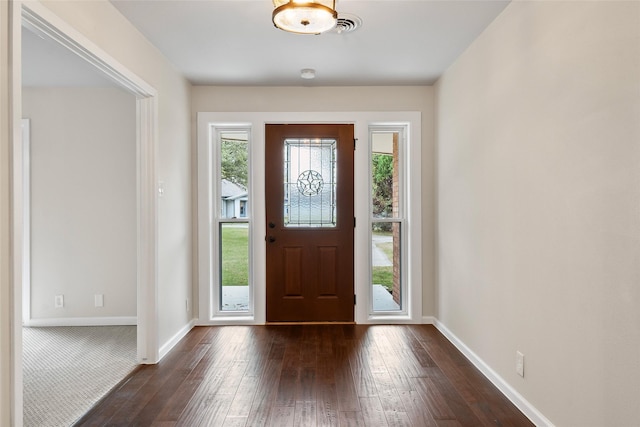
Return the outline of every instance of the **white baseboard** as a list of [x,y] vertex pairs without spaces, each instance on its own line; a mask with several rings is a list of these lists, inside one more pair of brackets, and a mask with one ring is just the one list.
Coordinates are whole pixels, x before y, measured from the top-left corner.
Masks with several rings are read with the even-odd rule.
[[477,368],[521,411],[538,427],[554,427],[553,423],[549,420],[500,376],[456,336],[441,322],[435,317],[433,321],[434,326],[460,351],[464,354],[467,359]]
[[195,326],[197,319],[193,319],[181,329],[171,338],[163,345],[159,348],[159,354],[158,363],[181,339],[185,337],[190,330]]
[[137,318],[134,316],[120,316],[116,317],[87,317],[65,318],[45,318],[33,319],[23,322],[23,326],[30,327],[56,327],[79,326],[112,326],[137,325]]
[[433,324],[435,323],[437,319],[433,316],[423,316],[422,319],[422,324]]

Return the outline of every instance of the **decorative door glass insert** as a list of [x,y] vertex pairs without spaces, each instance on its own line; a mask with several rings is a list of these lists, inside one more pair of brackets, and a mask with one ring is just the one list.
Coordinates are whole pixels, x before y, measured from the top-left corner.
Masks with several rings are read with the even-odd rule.
[[285,139],[284,144],[284,198],[283,202],[284,216],[284,226],[289,227],[336,227],[336,153],[336,139]]

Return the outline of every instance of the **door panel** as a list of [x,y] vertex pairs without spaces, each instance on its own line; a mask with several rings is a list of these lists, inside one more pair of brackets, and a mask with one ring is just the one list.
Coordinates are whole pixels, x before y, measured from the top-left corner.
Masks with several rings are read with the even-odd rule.
[[267,251],[267,321],[353,321],[354,286],[353,281],[354,216],[353,167],[353,125],[297,125],[266,125],[265,184],[266,191]]

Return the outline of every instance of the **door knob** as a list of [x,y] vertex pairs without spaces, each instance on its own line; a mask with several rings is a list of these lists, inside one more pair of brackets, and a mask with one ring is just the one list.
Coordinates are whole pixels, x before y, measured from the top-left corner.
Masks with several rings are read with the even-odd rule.
[[269,222],[268,225],[268,227],[272,229],[275,228],[275,223],[271,222]]
[[276,238],[273,236],[268,236],[268,242],[272,243],[276,241]]

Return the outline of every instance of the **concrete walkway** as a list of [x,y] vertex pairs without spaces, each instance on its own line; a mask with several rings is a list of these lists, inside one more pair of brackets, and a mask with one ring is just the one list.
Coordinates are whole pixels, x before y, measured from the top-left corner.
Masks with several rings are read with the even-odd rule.
[[373,266],[377,266],[384,267],[393,265],[392,261],[388,257],[378,246],[378,244],[385,243],[393,243],[393,237],[389,235],[382,235],[372,234],[372,262]]

